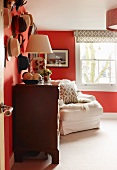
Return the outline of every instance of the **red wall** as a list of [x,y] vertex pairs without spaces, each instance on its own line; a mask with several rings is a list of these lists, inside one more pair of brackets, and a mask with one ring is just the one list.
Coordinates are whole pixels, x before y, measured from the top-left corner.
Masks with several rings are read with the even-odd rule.
[[[4,69],[4,103],[9,106],[12,106],[12,86],[20,82],[21,81],[20,74],[18,74],[17,63],[17,56],[15,57],[11,57],[11,60],[9,61],[6,60],[6,67]],[[5,170],[10,170],[10,165],[9,160],[11,156],[13,151],[12,144],[12,116],[8,117],[5,117]],[[11,28],[11,27],[9,28],[5,28],[4,31],[4,45],[7,45],[7,39],[12,35]],[[25,50],[27,44],[28,38],[28,30],[23,33],[22,33],[25,39],[24,46],[21,50],[21,52],[25,52],[22,50]],[[15,9],[12,11],[12,15],[17,15],[25,11],[24,7],[21,7],[17,13]],[[25,56],[25,53],[24,54]],[[6,56],[7,58],[7,55]]]
[[[53,49],[68,49],[69,51],[69,68],[49,68],[53,70],[51,77],[53,79],[60,79],[64,78],[72,80],[74,80],[76,79],[75,68],[75,41],[73,33],[73,31],[38,31],[38,34],[44,34],[49,36],[50,42]],[[97,100],[100,102],[104,109],[104,112],[117,112],[117,102],[116,104],[117,97],[117,93],[115,92],[99,92],[83,91],[83,93],[91,94],[96,96]]]
[[[54,49],[68,49],[69,51],[69,67],[67,68],[50,68],[52,71],[51,79],[67,79],[74,80],[76,79],[75,68],[75,41],[73,33],[73,31],[40,31],[37,33],[41,34],[45,34],[49,36],[50,42],[53,50]],[[12,57],[11,61],[7,61],[6,63],[6,67],[4,70],[5,75],[4,80],[4,94],[5,104],[12,106],[12,85],[18,83],[20,80],[20,75],[18,74],[17,67],[17,58],[13,57]],[[104,109],[104,112],[117,112],[117,107],[116,103],[117,97],[117,93],[113,92],[96,92],[86,91],[82,93],[85,93],[95,95],[97,99],[102,105]],[[9,165],[8,167],[9,162],[8,158],[11,156],[12,152],[12,117],[8,118],[5,118],[5,135],[6,141],[5,139],[6,155],[6,170],[9,170]],[[5,35],[10,36],[11,34],[10,30],[6,29],[8,30],[5,30]],[[24,35],[27,36],[27,33]]]
[[73,33],[73,31],[38,31],[38,34],[43,34],[48,35],[51,45],[52,49],[68,49],[69,53],[69,67],[67,68],[55,68],[51,67],[49,68],[53,71],[52,72],[51,78],[54,79],[60,79],[67,78],[65,79],[75,80],[76,75],[75,72],[75,56],[74,58],[75,54],[75,41]]
[[83,91],[83,93],[91,94],[95,96],[96,98],[100,103],[103,107],[104,112],[117,112],[117,92],[99,92],[91,91],[93,92],[89,91]]

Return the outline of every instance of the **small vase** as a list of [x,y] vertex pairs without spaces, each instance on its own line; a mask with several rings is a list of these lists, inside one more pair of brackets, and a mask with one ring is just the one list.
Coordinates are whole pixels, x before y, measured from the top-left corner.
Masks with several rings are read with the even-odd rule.
[[50,75],[45,75],[44,78],[44,82],[47,83],[48,83],[50,79]]

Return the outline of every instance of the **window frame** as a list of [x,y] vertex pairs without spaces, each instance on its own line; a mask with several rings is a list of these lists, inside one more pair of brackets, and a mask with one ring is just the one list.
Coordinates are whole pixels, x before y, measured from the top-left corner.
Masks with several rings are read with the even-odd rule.
[[117,92],[117,58],[116,60],[115,67],[115,71],[116,73],[115,78],[116,84],[82,84],[82,73],[81,69],[82,65],[81,67],[80,52],[80,43],[75,43],[75,52],[76,68],[76,83],[79,89],[81,89],[83,91],[108,91],[113,92],[113,91]]

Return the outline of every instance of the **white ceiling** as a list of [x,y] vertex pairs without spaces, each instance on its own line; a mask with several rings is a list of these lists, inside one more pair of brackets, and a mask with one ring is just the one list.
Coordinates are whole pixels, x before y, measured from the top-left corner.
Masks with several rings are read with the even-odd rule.
[[39,30],[52,30],[58,31],[65,30],[102,30],[106,29],[106,11],[113,8],[117,8],[117,0],[27,0],[27,4],[25,5],[25,9],[30,13],[32,14],[34,21],[34,22]]

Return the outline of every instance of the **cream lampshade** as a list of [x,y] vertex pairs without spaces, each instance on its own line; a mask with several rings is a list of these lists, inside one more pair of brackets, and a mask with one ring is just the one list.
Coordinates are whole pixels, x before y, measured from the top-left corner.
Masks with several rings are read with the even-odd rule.
[[113,9],[112,9],[108,11],[107,10],[106,17],[106,29],[112,31],[117,31],[117,8]]
[[[27,47],[25,52],[31,53],[35,54],[33,53],[44,54],[53,53],[49,39],[47,35],[43,35],[35,34],[34,35],[30,35],[28,42]],[[46,60],[42,57],[38,56],[40,57],[37,57],[33,58],[32,62],[31,63],[33,71],[33,72],[40,73],[46,68]]]
[[27,47],[25,52],[32,53],[46,54],[47,53],[53,53],[49,39],[47,35],[43,35],[35,34],[34,35],[30,35],[28,42]]

